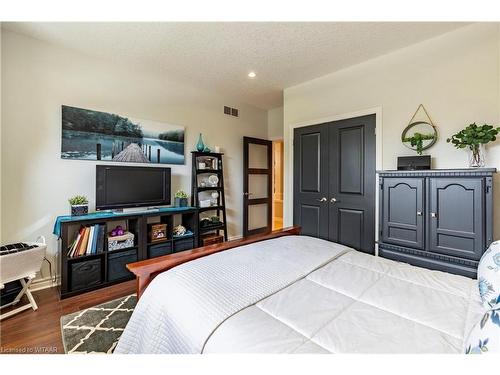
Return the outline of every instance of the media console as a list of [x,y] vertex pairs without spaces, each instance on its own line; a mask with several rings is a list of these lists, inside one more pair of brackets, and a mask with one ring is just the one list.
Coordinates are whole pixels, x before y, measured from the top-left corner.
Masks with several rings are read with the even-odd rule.
[[[54,228],[54,233],[59,239],[61,280],[60,289],[60,297],[65,298],[132,279],[135,277],[126,269],[126,264],[168,254],[192,249],[198,246],[198,209],[193,207],[167,207],[151,211],[114,213],[110,212],[98,212],[91,214],[79,216],[61,216],[57,218]],[[97,224],[105,227],[103,245],[101,251],[93,254],[73,257],[68,257],[68,251],[82,227],[89,227]],[[109,251],[107,237],[109,232],[117,225],[121,225],[134,235],[134,246],[115,250]],[[165,240],[157,241],[150,241],[148,234],[148,224],[160,223],[167,224],[167,236]],[[185,226],[191,233],[184,236],[174,237],[172,231],[173,227],[179,224]]]

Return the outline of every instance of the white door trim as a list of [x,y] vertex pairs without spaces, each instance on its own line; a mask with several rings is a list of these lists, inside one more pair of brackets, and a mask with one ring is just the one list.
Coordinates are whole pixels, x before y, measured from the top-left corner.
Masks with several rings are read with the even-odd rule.
[[[284,162],[285,166],[284,172],[285,174],[284,179],[285,183],[284,196],[284,226],[289,226],[293,224],[293,143],[294,129],[296,128],[319,124],[327,122],[342,120],[357,117],[368,115],[375,114],[376,118],[376,170],[380,170],[383,168],[382,137],[382,107],[378,106],[353,112],[333,115],[321,118],[313,119],[291,124],[284,129],[285,151],[285,158]],[[379,224],[379,200],[378,175],[375,180],[376,181],[375,224],[375,241],[378,242]],[[375,253],[378,255],[378,246],[376,245]],[[286,120],[286,110],[285,112],[285,122]]]

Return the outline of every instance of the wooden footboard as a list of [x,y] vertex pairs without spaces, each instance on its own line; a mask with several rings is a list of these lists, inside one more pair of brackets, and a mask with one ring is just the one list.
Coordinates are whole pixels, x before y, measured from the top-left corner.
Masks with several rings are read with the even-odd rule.
[[273,231],[268,233],[251,236],[218,244],[198,248],[188,251],[181,252],[128,264],[127,267],[132,273],[136,275],[137,285],[137,297],[139,298],[152,280],[158,274],[174,267],[192,260],[237,247],[266,240],[289,235],[296,235],[300,234],[300,226],[295,226]]

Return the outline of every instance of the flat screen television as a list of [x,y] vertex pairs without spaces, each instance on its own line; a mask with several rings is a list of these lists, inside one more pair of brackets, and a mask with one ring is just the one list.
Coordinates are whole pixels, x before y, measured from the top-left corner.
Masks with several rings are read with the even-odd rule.
[[121,166],[96,165],[96,210],[140,207],[166,205],[171,203],[171,168]]

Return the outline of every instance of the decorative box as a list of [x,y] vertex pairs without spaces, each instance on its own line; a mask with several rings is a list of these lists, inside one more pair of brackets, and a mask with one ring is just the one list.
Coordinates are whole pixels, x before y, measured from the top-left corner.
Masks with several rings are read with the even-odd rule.
[[124,235],[111,237],[112,236],[108,235],[108,251],[110,251],[132,247],[134,247],[134,234],[129,232],[125,232]]
[[199,205],[200,209],[201,208],[211,207],[212,205],[212,203],[210,199],[206,199],[208,200],[200,200]]
[[167,224],[160,223],[158,224],[152,224],[148,227],[150,227],[149,234],[149,238],[150,242],[158,242],[163,241],[167,239]]
[[202,244],[202,246],[206,246],[220,243],[224,242],[224,237],[221,235],[217,234],[213,233],[215,234],[209,234],[205,235],[201,238]]

